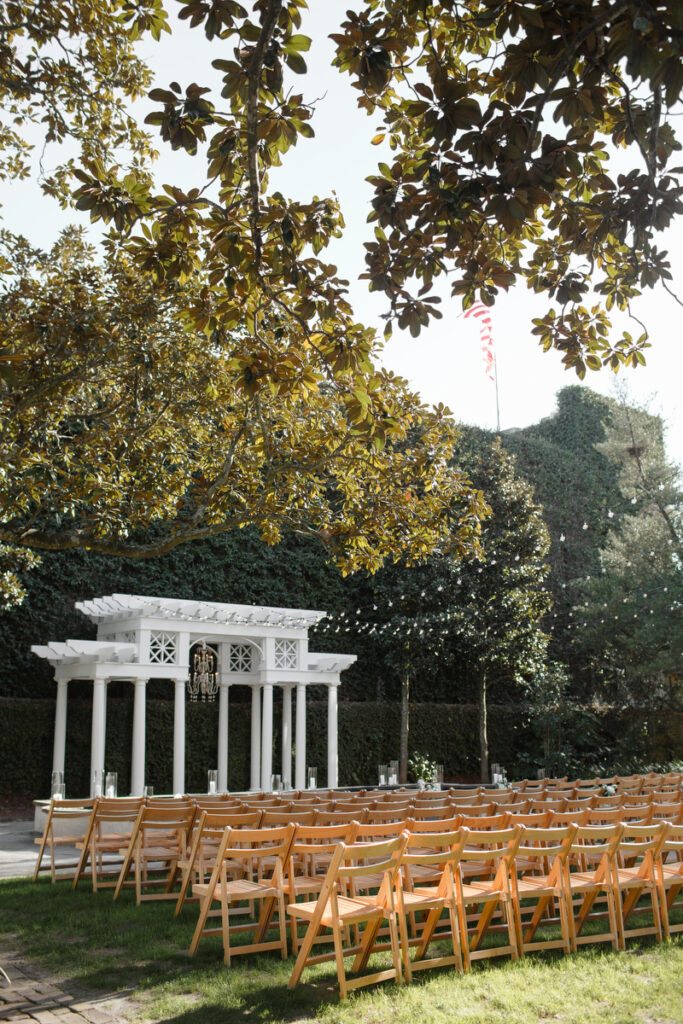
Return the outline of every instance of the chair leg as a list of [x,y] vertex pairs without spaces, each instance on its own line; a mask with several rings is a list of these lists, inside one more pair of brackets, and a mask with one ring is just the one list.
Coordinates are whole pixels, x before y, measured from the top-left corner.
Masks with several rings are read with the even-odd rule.
[[478,924],[470,945],[471,951],[476,951],[484,937],[489,926],[494,913],[498,905],[497,901],[492,900],[485,903],[484,907],[480,915]]
[[507,926],[509,944],[511,947],[511,959],[514,961],[518,960],[520,956],[517,938],[517,932],[516,927],[515,914],[511,898],[508,896],[503,899]]
[[471,969],[471,962],[469,944],[469,936],[467,924],[467,907],[463,900],[457,900],[457,912],[459,924],[460,936],[460,942],[463,959],[463,968],[465,973],[469,973]]
[[288,983],[288,988],[292,989],[298,984],[309,954],[320,930],[320,926],[318,921],[314,920],[309,923],[306,933],[299,949],[298,955]]
[[389,924],[392,958],[395,974],[395,980],[397,984],[402,984],[404,980],[401,960],[399,938],[397,926],[396,915],[393,905],[390,909]]
[[210,887],[200,904],[200,909],[199,916],[192,939],[188,955],[192,956],[196,951],[208,917],[211,905],[213,901],[213,894]]
[[576,936],[580,935],[581,931],[586,919],[588,916],[597,896],[598,891],[596,889],[585,893],[579,914],[576,920]]
[[428,913],[417,948],[416,955],[416,960],[423,959],[442,912],[440,908],[435,908]]
[[402,957],[403,957],[403,969],[405,977],[409,983],[412,979],[412,972],[409,949],[409,945],[407,921],[402,893],[400,889],[397,896],[398,900],[398,918]]
[[222,892],[220,901],[221,903],[221,912],[222,934],[224,954],[224,962],[229,967],[231,962],[230,941],[229,912],[229,899],[226,892]]
[[142,857],[141,855],[141,851],[137,851],[135,858],[134,864],[136,899],[136,904],[138,907],[141,903],[142,891],[142,875],[141,871],[142,867],[141,862]]
[[354,974],[366,969],[376,938],[381,926],[381,919],[368,921],[363,932],[359,950],[354,960],[352,968]]
[[520,949],[520,954],[522,954],[523,943],[527,943],[531,942],[551,901],[551,895],[544,895],[539,899],[531,919],[528,923],[522,937],[521,914],[519,914],[520,926],[518,937]]
[[662,924],[663,936],[664,941],[670,940],[670,929],[667,902],[666,889],[662,879],[658,876],[657,885],[659,900],[660,915]]
[[558,905],[561,931],[563,942],[563,951],[566,956],[571,952],[571,937],[569,925],[569,914],[565,894],[561,893],[558,897]]
[[335,957],[338,978],[340,990],[340,999],[345,999],[347,996],[347,989],[343,953],[340,930],[338,920],[333,925],[333,937]]
[[280,937],[282,959],[286,960],[288,955],[287,940],[287,928],[285,906],[283,895],[281,891],[278,896],[279,931]]

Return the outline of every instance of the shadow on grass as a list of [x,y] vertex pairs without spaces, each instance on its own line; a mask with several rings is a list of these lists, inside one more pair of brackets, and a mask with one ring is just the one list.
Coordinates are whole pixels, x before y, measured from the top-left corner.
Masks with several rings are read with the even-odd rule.
[[[128,890],[114,903],[111,888],[94,895],[87,881],[72,892],[69,882],[52,886],[47,878],[34,885],[24,879],[0,882],[1,921],[0,944],[49,970],[71,993],[126,998],[124,1012],[133,1018],[188,1024],[273,1024],[280,1022],[321,1020],[338,1021],[391,1020],[394,1010],[404,1019],[420,1024],[420,1015],[410,1015],[417,994],[426,995],[430,982],[452,977],[448,971],[422,971],[408,987],[388,985],[369,988],[348,1003],[340,1003],[334,962],[307,968],[302,983],[290,992],[286,986],[295,960],[282,961],[277,953],[237,957],[230,969],[223,964],[221,936],[205,937],[193,959],[187,954],[197,918],[197,904],[186,905],[177,919],[173,917],[173,902],[152,902],[136,908],[134,894]],[[506,988],[504,975],[523,987],[530,980],[534,963],[552,984],[557,986],[567,962],[559,951],[548,951],[517,965],[497,959],[476,962],[472,974]],[[612,950],[606,947],[583,947],[570,959],[577,973],[596,961],[596,949]],[[650,939],[628,949],[633,954],[657,945]],[[503,942],[503,936],[490,936],[485,944]],[[451,987],[447,1007],[455,993]],[[624,954],[614,954],[616,963]]]

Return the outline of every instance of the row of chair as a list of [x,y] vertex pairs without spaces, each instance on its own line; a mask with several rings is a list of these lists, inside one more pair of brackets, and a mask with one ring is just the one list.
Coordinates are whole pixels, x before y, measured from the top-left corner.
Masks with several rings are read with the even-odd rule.
[[[159,798],[128,798],[51,801],[45,825],[33,877],[35,882],[43,868],[43,858],[48,854],[52,882],[57,878],[56,853],[59,847],[71,846],[81,850],[77,859],[64,861],[58,866],[62,872],[76,868],[74,886],[83,875],[89,862],[94,890],[98,885],[98,878],[112,871],[112,863],[120,865],[120,849],[131,839],[130,826],[142,808],[170,808],[171,815],[185,808],[192,811],[190,824],[196,820],[201,810],[215,810],[226,815],[224,826],[272,827],[291,823],[329,825],[357,820],[362,823],[373,823],[446,819],[466,823],[472,818],[489,819],[499,825],[508,817],[507,823],[546,825],[564,823],[593,824],[624,821],[647,823],[659,820],[679,821],[682,813],[681,801],[653,802],[641,796],[605,798],[594,796],[578,800],[501,800],[497,791],[489,791],[489,801],[464,803],[443,799],[449,794],[439,794],[440,802],[414,799],[414,794],[405,799],[374,800],[370,797],[335,801],[285,800],[262,796],[253,800],[195,796],[179,799]],[[83,826],[85,814],[88,822],[80,833],[61,834],[56,826],[63,821],[76,821]]]
[[[190,951],[195,952],[202,935],[221,932],[226,963],[235,955],[275,948],[287,957],[287,914],[296,962],[289,985],[296,984],[307,964],[335,958],[342,997],[352,988],[388,977],[411,980],[413,971],[446,963],[466,971],[473,958],[507,954],[514,958],[537,948],[562,948],[566,953],[585,942],[609,940],[616,949],[635,934],[654,934],[659,939],[683,928],[669,917],[683,883],[683,806],[677,804],[678,822],[618,820],[624,809],[584,809],[578,821],[576,811],[547,810],[523,814],[512,804],[491,815],[411,817],[398,805],[395,820],[369,821],[367,807],[356,804],[356,818],[319,825],[306,816],[324,812],[278,810],[267,797],[239,810],[225,800],[94,800],[91,804],[87,830],[75,840],[82,848],[72,884],[82,878],[88,859],[94,888],[113,883],[117,898],[125,886],[135,885],[137,902],[150,898],[175,900],[177,915],[188,898],[199,900],[199,916]],[[393,968],[367,976],[363,974],[372,951],[390,948]],[[606,904],[608,932],[582,931],[598,898]],[[645,928],[627,928],[641,895],[648,896],[653,923]],[[443,938],[451,944],[446,957],[426,957],[432,938]],[[505,945],[482,949],[484,936],[497,929],[506,933]],[[540,924],[560,924],[560,938],[545,939],[536,935]],[[334,952],[317,953],[314,948],[329,928]],[[354,954],[355,979],[345,976],[344,956]],[[252,941],[235,946],[230,936],[252,932]],[[78,807],[57,807],[57,815],[87,810],[81,801]],[[216,902],[221,920],[219,929],[209,927]],[[115,877],[107,880],[107,857],[116,862]],[[262,906],[255,921],[245,919],[257,901]],[[128,831],[107,832],[107,826],[131,824]],[[278,938],[268,937],[277,910]],[[308,925],[300,945],[296,924]],[[440,812],[444,805],[432,804],[428,812]],[[379,930],[388,924],[388,937]]]
[[[396,834],[395,823],[324,826],[291,825],[264,829],[224,828],[205,810],[196,831],[193,850],[205,849],[203,865],[190,858],[183,867],[183,884],[175,906],[178,913],[193,875],[192,894],[201,904],[189,953],[194,954],[203,935],[221,934],[226,964],[233,956],[279,948],[283,959],[288,955],[285,920],[289,914],[292,946],[297,956],[289,986],[297,984],[306,965],[335,959],[342,998],[353,988],[389,978],[410,980],[414,971],[448,963],[466,971],[474,959],[508,954],[514,959],[534,950],[559,948],[568,953],[585,943],[608,941],[618,950],[633,936],[651,934],[660,940],[683,928],[669,917],[683,882],[683,826],[615,824],[601,827],[570,825],[553,828],[515,827],[481,830],[464,825],[446,830],[450,822],[417,822]],[[387,948],[391,949],[393,967],[367,976],[364,972],[373,951]],[[592,920],[596,899],[606,904],[607,929],[584,932],[584,926]],[[648,898],[652,924],[628,926],[642,895]],[[427,957],[428,944],[438,938],[450,942],[448,956]],[[505,933],[504,945],[482,946],[487,934],[497,930]],[[539,926],[558,923],[560,937],[538,935]],[[344,958],[353,954],[355,979],[347,979]],[[251,932],[251,941],[234,945],[231,938]],[[217,902],[220,925],[213,928],[209,919]],[[260,903],[259,914],[244,920],[253,902]],[[268,937],[277,912],[278,935]],[[297,930],[299,922],[308,926],[301,942]],[[388,944],[379,929],[388,924]],[[323,942],[329,948],[320,954],[315,948]]]

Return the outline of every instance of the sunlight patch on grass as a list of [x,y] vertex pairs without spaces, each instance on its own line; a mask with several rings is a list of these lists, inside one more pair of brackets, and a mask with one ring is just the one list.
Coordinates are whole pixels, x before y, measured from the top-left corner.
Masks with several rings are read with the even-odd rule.
[[[187,954],[197,916],[197,905],[186,906],[178,919],[173,917],[173,903],[150,903],[137,908],[130,891],[114,904],[111,889],[94,895],[85,885],[72,892],[66,882],[53,886],[46,880],[34,885],[26,881],[0,882],[0,901],[6,933],[0,933],[0,944],[41,964],[72,989],[90,993],[131,993],[124,1010],[131,1020],[148,1022],[171,1021],[175,1024],[481,1024],[683,1024],[683,935],[661,946],[649,940],[630,943],[626,952],[614,953],[609,946],[585,947],[567,959],[558,953],[535,954],[514,965],[506,957],[474,965],[471,975],[461,976],[449,969],[421,972],[411,985],[386,984],[369,988],[340,1003],[333,962],[306,969],[302,982],[293,992],[286,989],[294,958],[283,962],[277,953],[235,958],[232,968],[224,967],[220,936],[203,939],[194,958]],[[370,970],[389,963],[388,953],[371,959]]]

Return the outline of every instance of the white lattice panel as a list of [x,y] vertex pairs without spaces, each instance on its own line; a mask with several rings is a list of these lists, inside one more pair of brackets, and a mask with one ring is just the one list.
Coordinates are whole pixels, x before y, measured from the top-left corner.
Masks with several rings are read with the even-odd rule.
[[177,634],[158,631],[152,631],[150,635],[150,662],[161,664],[174,664],[176,660],[177,642]]
[[251,645],[242,643],[233,643],[229,645],[229,672],[251,672],[253,667],[253,650]]
[[297,666],[297,641],[288,639],[275,639],[275,668],[284,669],[295,669]]

